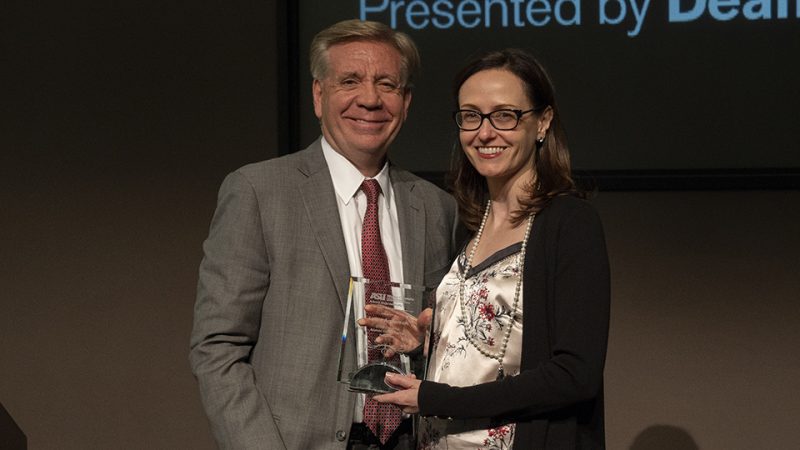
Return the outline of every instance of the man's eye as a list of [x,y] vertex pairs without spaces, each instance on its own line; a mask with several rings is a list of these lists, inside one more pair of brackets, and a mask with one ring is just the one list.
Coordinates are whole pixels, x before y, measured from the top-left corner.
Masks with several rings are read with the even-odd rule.
[[394,91],[398,89],[398,87],[395,83],[387,81],[383,81],[378,83],[378,88],[382,91],[386,92],[390,92]]
[[355,79],[348,78],[340,81],[340,85],[344,87],[354,87],[358,85],[358,81]]

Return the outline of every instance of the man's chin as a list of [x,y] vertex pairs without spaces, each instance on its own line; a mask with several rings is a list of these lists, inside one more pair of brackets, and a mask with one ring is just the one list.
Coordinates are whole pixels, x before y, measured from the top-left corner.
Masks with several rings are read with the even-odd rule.
[[391,141],[384,136],[374,135],[359,135],[358,138],[350,140],[350,147],[354,150],[360,153],[376,155],[381,155],[386,152]]

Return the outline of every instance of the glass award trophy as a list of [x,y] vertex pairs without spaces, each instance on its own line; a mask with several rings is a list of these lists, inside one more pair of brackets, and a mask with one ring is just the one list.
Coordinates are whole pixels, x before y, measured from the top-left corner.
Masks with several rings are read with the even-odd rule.
[[[375,339],[391,330],[392,326],[403,322],[403,318],[418,313],[428,293],[424,287],[382,280],[374,280],[358,277],[351,277],[348,292],[338,366],[338,381],[347,384],[350,391],[365,393],[387,393],[397,390],[385,382],[384,376],[388,372],[407,374],[411,373],[411,365],[409,357],[389,343],[378,343]],[[366,315],[364,306],[370,304],[392,309],[376,314]],[[355,364],[346,364],[346,355],[351,342],[355,343]],[[370,326],[361,326],[356,321],[366,317],[374,319],[380,325]]]

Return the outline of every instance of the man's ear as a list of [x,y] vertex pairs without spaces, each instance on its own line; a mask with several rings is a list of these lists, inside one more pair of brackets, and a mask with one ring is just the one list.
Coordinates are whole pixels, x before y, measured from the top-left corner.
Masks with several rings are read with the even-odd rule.
[[405,114],[404,120],[408,117],[408,113],[412,98],[412,91],[411,89],[407,89],[404,96],[404,116]]
[[322,84],[320,80],[314,79],[312,83],[312,90],[314,109],[315,114],[318,119],[321,119],[322,115]]

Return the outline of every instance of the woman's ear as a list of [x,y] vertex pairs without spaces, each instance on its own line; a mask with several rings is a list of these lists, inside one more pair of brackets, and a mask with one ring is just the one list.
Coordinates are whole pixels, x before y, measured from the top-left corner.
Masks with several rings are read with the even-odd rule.
[[537,139],[543,139],[549,129],[553,116],[553,110],[551,106],[547,106],[544,111],[540,115],[538,121]]

